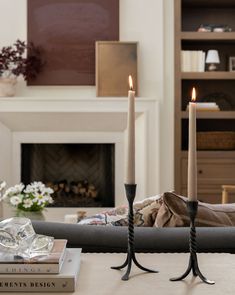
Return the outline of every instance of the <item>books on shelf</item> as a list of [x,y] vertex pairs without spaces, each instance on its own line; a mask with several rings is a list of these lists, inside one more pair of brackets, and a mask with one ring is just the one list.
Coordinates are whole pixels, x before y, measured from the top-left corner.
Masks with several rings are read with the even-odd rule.
[[10,255],[11,254],[4,255],[4,253],[0,253],[0,273],[16,273],[20,274],[29,273],[45,273],[49,274],[55,273],[59,273],[62,266],[65,255],[66,249],[67,240],[59,239],[55,239],[53,247],[51,253],[48,255],[39,256],[29,259],[24,259],[18,256]]
[[[199,111],[220,111],[220,109],[218,105],[214,102],[197,102],[196,105],[196,109]],[[187,112],[189,108],[189,104],[187,107]]]
[[203,51],[194,51],[182,50],[181,53],[181,71],[184,72],[204,72],[205,70],[205,52]]
[[80,259],[81,249],[72,248],[74,249],[66,249],[65,258],[61,270],[59,274],[10,274],[0,274],[0,292],[31,292],[29,293],[38,292],[74,292],[80,268]]

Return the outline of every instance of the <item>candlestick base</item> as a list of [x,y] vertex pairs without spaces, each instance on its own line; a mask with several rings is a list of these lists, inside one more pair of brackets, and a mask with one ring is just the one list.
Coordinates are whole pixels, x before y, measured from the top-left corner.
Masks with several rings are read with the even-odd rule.
[[192,270],[193,276],[199,276],[200,279],[204,282],[208,284],[215,284],[215,282],[207,279],[201,272],[198,265],[197,255],[196,250],[197,252],[196,236],[195,219],[197,212],[198,206],[198,202],[196,201],[188,201],[187,204],[189,214],[190,218],[190,228],[191,226],[190,233],[189,245],[190,249],[190,255],[188,267],[183,275],[180,276],[175,278],[171,278],[170,281],[177,281],[182,280],[187,277]]
[[125,274],[122,276],[122,280],[127,281],[125,280],[129,280],[130,271],[131,271],[132,262],[139,268],[144,271],[154,273],[158,273],[158,271],[149,269],[142,266],[137,260],[135,256],[134,234],[134,220],[133,203],[135,198],[136,190],[136,184],[125,184],[126,197],[127,197],[128,202],[129,206],[128,221],[128,246],[127,257],[125,261],[122,265],[113,267],[110,268],[119,270],[127,266],[127,270]]

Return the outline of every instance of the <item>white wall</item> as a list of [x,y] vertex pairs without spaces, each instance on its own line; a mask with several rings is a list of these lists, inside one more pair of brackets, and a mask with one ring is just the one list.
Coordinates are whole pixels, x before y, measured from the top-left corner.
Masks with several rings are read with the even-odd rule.
[[[139,84],[140,96],[161,99],[163,91],[163,28],[163,0],[120,0],[120,41],[139,41]],[[15,40],[19,38],[23,40],[27,40],[27,30],[26,26],[27,20],[26,6],[27,0],[1,0],[0,3],[0,33],[0,46],[12,44]],[[42,95],[57,96],[68,95],[85,98],[95,97],[95,87],[84,86],[72,87],[37,87],[33,86],[29,87],[24,87],[24,81],[18,90],[18,95],[23,96],[38,96]]]
[[160,178],[160,189],[162,192],[172,190],[174,189],[174,0],[164,0],[164,68],[163,79],[164,83],[164,93],[161,100],[161,105],[160,120],[161,124],[160,133],[160,165],[161,169]]

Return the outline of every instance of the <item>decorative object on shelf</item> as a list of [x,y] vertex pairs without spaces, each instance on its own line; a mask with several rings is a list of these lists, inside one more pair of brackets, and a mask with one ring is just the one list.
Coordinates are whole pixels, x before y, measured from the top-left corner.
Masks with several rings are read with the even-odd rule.
[[36,218],[42,219],[42,211],[45,207],[53,202],[51,195],[54,191],[50,188],[45,186],[42,182],[34,182],[26,186],[22,183],[14,186],[7,189],[2,197],[3,200],[8,200],[10,204],[14,206],[17,210],[16,215],[21,216],[28,216],[27,214],[31,215],[31,218]]
[[202,275],[198,266],[197,255],[196,233],[195,222],[195,218],[197,214],[198,205],[197,196],[197,153],[196,122],[196,91],[193,87],[192,94],[192,98],[189,104],[189,132],[188,155],[188,183],[187,181],[188,189],[188,199],[187,206],[190,219],[190,234],[189,245],[190,255],[189,264],[187,269],[184,274],[178,277],[169,279],[172,281],[178,281],[184,279],[192,270],[193,276],[198,276],[204,282],[208,284],[214,284],[214,282],[207,279]]
[[31,223],[30,219],[24,218],[15,217],[13,218],[6,219],[0,222],[0,246],[1,252],[7,255],[14,255],[19,256],[23,258],[32,258],[38,256],[45,255],[49,255],[53,247],[54,242],[54,238],[49,236],[41,235],[36,234]]
[[234,57],[229,57],[229,71],[231,72],[235,72],[235,57],[233,56]]
[[172,281],[177,281],[182,280],[187,277],[192,270],[193,276],[199,276],[200,279],[204,282],[211,285],[216,283],[215,282],[207,279],[201,272],[198,265],[197,252],[196,233],[195,222],[195,218],[197,214],[198,205],[198,201],[190,201],[190,199],[187,203],[188,210],[190,219],[190,236],[189,243],[190,251],[190,255],[188,267],[184,274],[178,277],[169,279]]
[[28,41],[41,46],[44,50],[46,64],[42,74],[38,75],[37,79],[30,81],[29,85],[95,85],[95,41],[102,40],[119,40],[119,0],[45,0],[39,0],[35,1],[28,1]]
[[232,28],[227,25],[224,25],[220,24],[222,25],[212,24],[201,24],[199,28],[198,27],[198,32],[232,32]]
[[[18,40],[11,46],[5,46],[1,48],[0,55],[0,96],[14,96],[15,92],[15,86],[17,82],[17,77],[22,76],[26,81],[31,80],[36,78],[37,74],[41,71],[43,64],[41,57],[41,50],[33,45],[33,42],[28,45],[23,41]],[[27,57],[25,56],[27,51],[28,53]]]
[[122,277],[123,281],[129,280],[129,276],[131,269],[132,261],[139,268],[144,271],[148,272],[157,273],[158,271],[151,270],[144,267],[137,261],[135,254],[134,231],[134,216],[133,205],[136,193],[135,174],[135,93],[133,90],[133,83],[132,78],[133,77],[129,76],[129,85],[130,89],[128,93],[128,111],[127,130],[128,134],[127,139],[127,152],[126,154],[127,158],[126,162],[127,164],[126,168],[125,189],[126,195],[128,202],[129,209],[128,214],[128,251],[126,260],[123,264],[119,266],[112,267],[110,268],[119,270],[127,266],[127,271]]
[[197,31],[200,32],[212,32],[212,27],[210,25],[202,24],[201,24]]
[[[128,84],[125,78],[129,75],[133,76],[134,84],[137,85],[137,42],[111,42],[101,41],[96,43],[96,90],[97,96],[125,96],[128,89]],[[138,87],[136,86],[136,90]]]
[[11,97],[15,95],[15,90],[16,92],[15,86],[17,82],[15,78],[1,78],[0,76],[0,97]]
[[208,65],[208,71],[216,71],[217,69],[217,64],[221,63],[220,62],[220,60],[218,50],[217,50],[211,49],[213,50],[208,50],[206,58],[206,62]]
[[235,150],[235,132],[231,131],[205,131],[203,132],[197,132],[197,146],[198,150]]

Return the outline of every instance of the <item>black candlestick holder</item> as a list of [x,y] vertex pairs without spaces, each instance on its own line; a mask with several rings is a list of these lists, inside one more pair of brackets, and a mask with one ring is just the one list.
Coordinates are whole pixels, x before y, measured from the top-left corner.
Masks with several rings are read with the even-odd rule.
[[127,197],[129,207],[128,218],[128,246],[127,257],[125,261],[122,265],[110,268],[119,270],[127,266],[127,270],[125,274],[122,276],[122,280],[127,281],[125,280],[129,280],[129,275],[131,270],[132,262],[139,268],[144,271],[153,273],[157,273],[158,271],[153,270],[143,267],[137,260],[135,256],[135,252],[134,231],[134,220],[133,203],[135,198],[136,192],[136,184],[125,184],[126,197]]
[[198,201],[188,201],[187,204],[188,211],[190,218],[190,234],[189,245],[190,255],[188,267],[184,274],[178,277],[169,279],[172,281],[176,281],[183,280],[192,270],[193,276],[199,276],[200,279],[204,282],[211,285],[215,283],[214,281],[209,280],[205,277],[204,277],[199,268],[198,264],[197,253],[196,232],[195,223],[195,219],[197,214],[198,206]]

